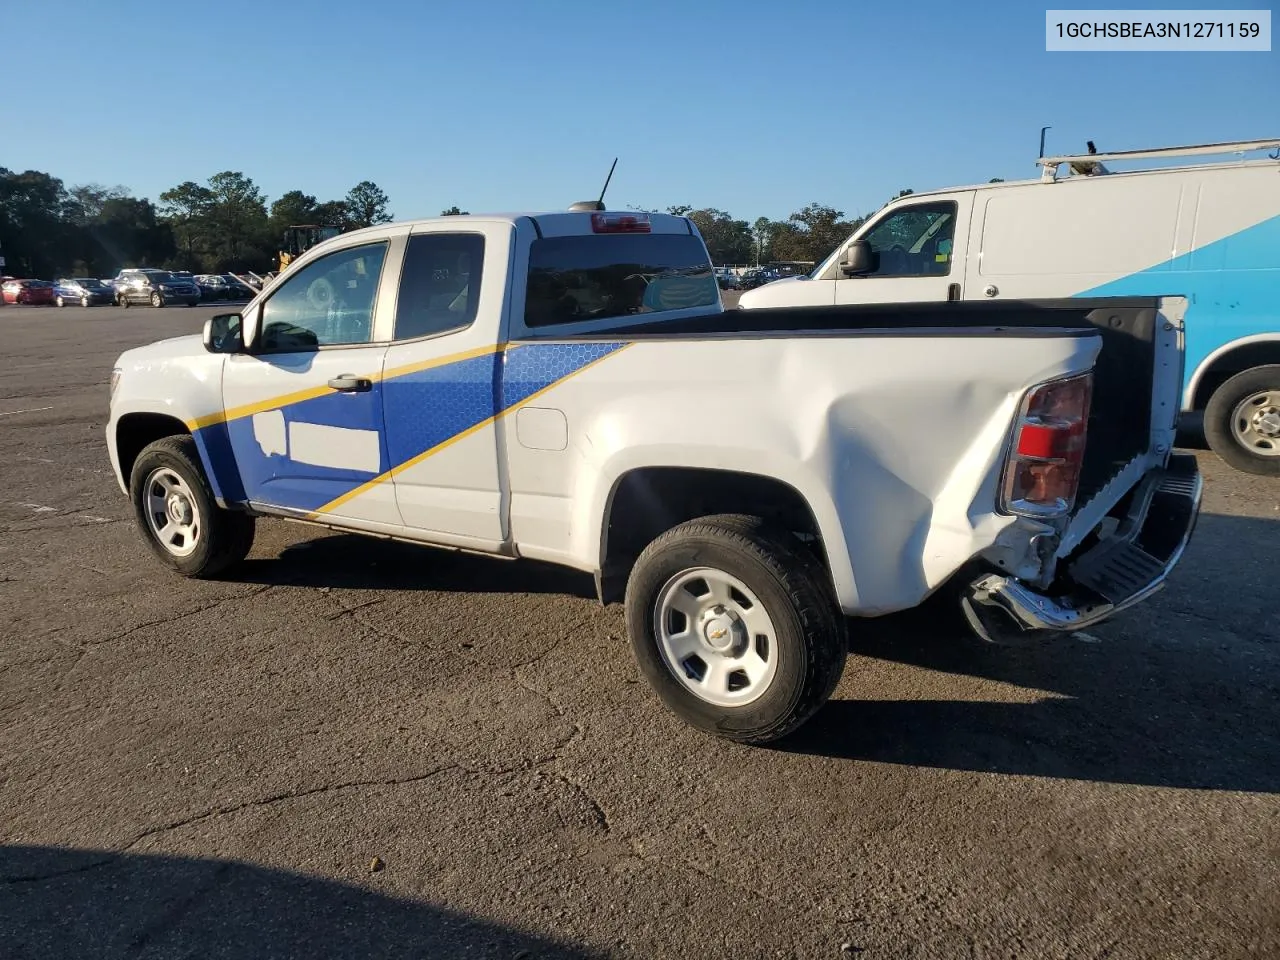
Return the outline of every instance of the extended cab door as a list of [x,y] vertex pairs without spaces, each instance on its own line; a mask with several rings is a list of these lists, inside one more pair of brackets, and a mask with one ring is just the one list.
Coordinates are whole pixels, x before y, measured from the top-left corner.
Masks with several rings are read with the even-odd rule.
[[223,394],[229,439],[248,501],[256,505],[296,513],[355,522],[398,523],[392,486],[384,481],[390,465],[383,435],[382,369],[394,298],[394,267],[403,253],[407,227],[389,228],[375,239],[363,237],[295,268],[252,309],[259,312],[252,352],[231,355],[224,369]]
[[857,234],[855,239],[868,241],[875,256],[872,271],[850,277],[841,270],[839,256],[834,264],[837,304],[869,304],[903,302],[930,302],[961,299],[963,295],[964,271],[964,251],[973,199],[971,192],[940,197],[935,196],[894,205]]
[[495,423],[501,404],[496,393],[503,354],[499,349],[504,312],[508,309],[511,253],[514,237],[511,222],[451,217],[450,221],[415,225],[408,242],[396,296],[392,340],[387,353],[384,378],[385,434],[397,502],[404,525],[424,540],[496,551],[506,538],[506,513]]

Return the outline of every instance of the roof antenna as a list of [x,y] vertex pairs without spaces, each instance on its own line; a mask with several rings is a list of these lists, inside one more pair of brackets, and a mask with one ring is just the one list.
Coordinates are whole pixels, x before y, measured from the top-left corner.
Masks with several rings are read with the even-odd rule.
[[596,201],[586,201],[576,202],[569,207],[570,211],[604,211],[606,208],[603,201],[618,161],[618,157],[615,157],[599,197]]

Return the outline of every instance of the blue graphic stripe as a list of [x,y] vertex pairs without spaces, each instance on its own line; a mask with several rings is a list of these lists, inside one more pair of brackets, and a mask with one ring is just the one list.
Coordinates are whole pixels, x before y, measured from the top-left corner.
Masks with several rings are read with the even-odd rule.
[[264,412],[282,416],[287,437],[289,424],[300,423],[378,431],[380,435],[380,461],[377,473],[311,465],[294,461],[286,453],[264,451],[255,434],[252,415],[198,429],[195,433],[217,493],[229,502],[252,500],[313,513],[474,428],[626,345],[620,342],[514,345],[505,351],[436,366],[375,382],[371,391],[357,394],[334,393],[289,404]]
[[386,442],[391,466],[402,464],[494,416],[495,412],[494,386],[500,376],[501,354],[495,353],[408,374],[385,381],[384,389]]
[[[1245,336],[1280,332],[1280,215],[1143,270],[1081,292],[1075,296],[1185,296],[1189,300],[1185,322],[1185,367],[1184,392],[1199,365],[1215,350]],[[1186,396],[1184,406],[1194,398]]]

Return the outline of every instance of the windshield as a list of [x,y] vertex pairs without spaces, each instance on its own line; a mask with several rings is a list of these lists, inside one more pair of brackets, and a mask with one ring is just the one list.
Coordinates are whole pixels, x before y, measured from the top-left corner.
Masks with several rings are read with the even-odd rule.
[[144,275],[153,282],[165,282],[175,279],[174,275],[168,272],[158,271],[147,271]]
[[103,285],[100,280],[91,278],[75,278],[72,282],[83,286],[92,287],[99,287]]

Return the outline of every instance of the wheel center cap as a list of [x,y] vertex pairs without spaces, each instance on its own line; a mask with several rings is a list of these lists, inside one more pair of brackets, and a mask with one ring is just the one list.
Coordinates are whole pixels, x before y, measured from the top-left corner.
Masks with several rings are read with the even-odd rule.
[[1280,410],[1273,408],[1267,408],[1254,416],[1253,421],[1254,430],[1265,436],[1272,437],[1280,436]]
[[703,615],[702,634],[705,641],[710,648],[718,652],[726,652],[735,646],[742,628],[740,620],[731,612],[722,608],[714,608]]
[[170,519],[178,525],[186,525],[190,523],[192,518],[192,509],[186,498],[174,493],[168,499],[166,508]]

